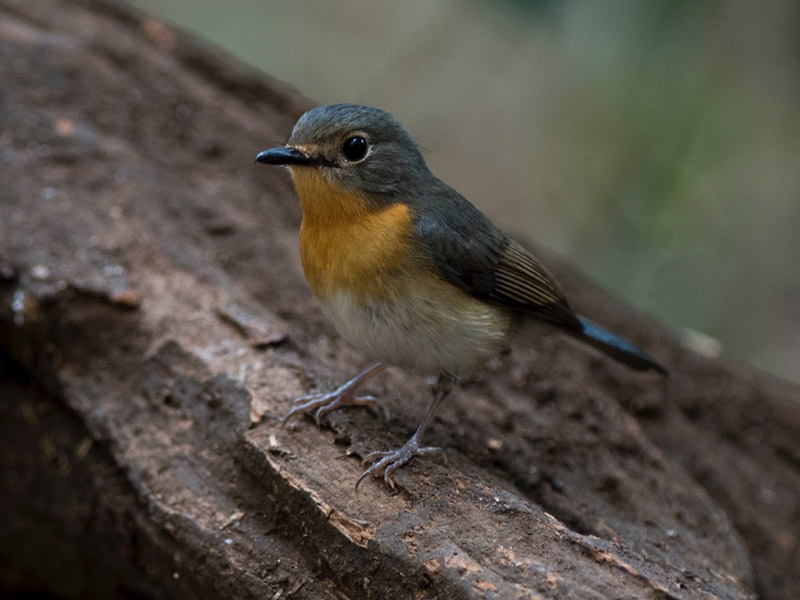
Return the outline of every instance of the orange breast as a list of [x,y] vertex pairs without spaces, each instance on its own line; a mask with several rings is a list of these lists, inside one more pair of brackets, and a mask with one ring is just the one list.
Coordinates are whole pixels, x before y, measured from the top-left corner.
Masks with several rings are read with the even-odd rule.
[[303,219],[300,231],[300,252],[305,275],[315,295],[323,301],[337,291],[344,290],[359,297],[388,295],[408,262],[408,249],[411,219],[407,206],[398,202],[379,210],[371,209],[361,195],[343,191],[328,179],[315,170],[294,168],[291,173],[303,210]]

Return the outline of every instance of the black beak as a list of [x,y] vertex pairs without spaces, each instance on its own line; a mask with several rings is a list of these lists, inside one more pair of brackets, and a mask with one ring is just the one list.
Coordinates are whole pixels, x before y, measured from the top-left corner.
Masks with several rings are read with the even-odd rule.
[[297,149],[289,147],[277,147],[260,152],[254,162],[273,165],[288,165],[311,166],[316,162],[305,153]]

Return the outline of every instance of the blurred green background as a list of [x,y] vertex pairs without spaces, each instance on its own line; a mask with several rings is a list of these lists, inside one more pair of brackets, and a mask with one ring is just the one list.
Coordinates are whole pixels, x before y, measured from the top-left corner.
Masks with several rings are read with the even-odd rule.
[[795,0],[748,1],[652,0],[495,1],[415,0],[392,2],[322,0],[301,2],[162,0],[133,0],[133,4],[216,43],[242,59],[287,82],[317,103],[354,102],[380,106],[392,112],[422,144],[432,170],[470,199],[510,233],[521,232],[567,258],[603,286],[680,331],[699,331],[719,341],[723,353],[800,382],[800,4]]

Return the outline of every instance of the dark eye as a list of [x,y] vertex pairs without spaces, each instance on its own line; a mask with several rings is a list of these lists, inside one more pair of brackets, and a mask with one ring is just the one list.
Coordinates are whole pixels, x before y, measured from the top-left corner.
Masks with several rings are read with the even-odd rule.
[[361,160],[366,156],[368,149],[367,141],[362,136],[354,136],[347,139],[342,146],[342,151],[345,157],[350,161],[357,161]]

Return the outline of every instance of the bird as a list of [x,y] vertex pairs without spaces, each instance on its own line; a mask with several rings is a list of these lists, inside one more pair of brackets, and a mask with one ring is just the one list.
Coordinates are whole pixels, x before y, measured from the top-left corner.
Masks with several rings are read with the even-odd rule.
[[301,413],[312,413],[318,425],[325,414],[343,407],[375,404],[375,397],[355,395],[358,388],[390,365],[426,375],[438,375],[426,413],[415,432],[401,448],[371,452],[362,458],[368,466],[357,480],[356,487],[368,476],[382,476],[386,484],[395,488],[394,472],[412,459],[440,449],[422,445],[422,439],[437,410],[463,374],[471,372],[506,347],[506,341],[519,319],[535,319],[597,349],[635,370],[668,373],[660,363],[635,346],[574,312],[556,278],[524,247],[501,231],[475,206],[431,172],[416,141],[390,113],[378,108],[354,104],[327,104],[310,109],[298,119],[285,145],[258,152],[255,163],[287,167],[303,213],[298,242],[305,277],[324,313],[341,335],[375,363],[331,392],[312,393],[296,399],[284,422]]

